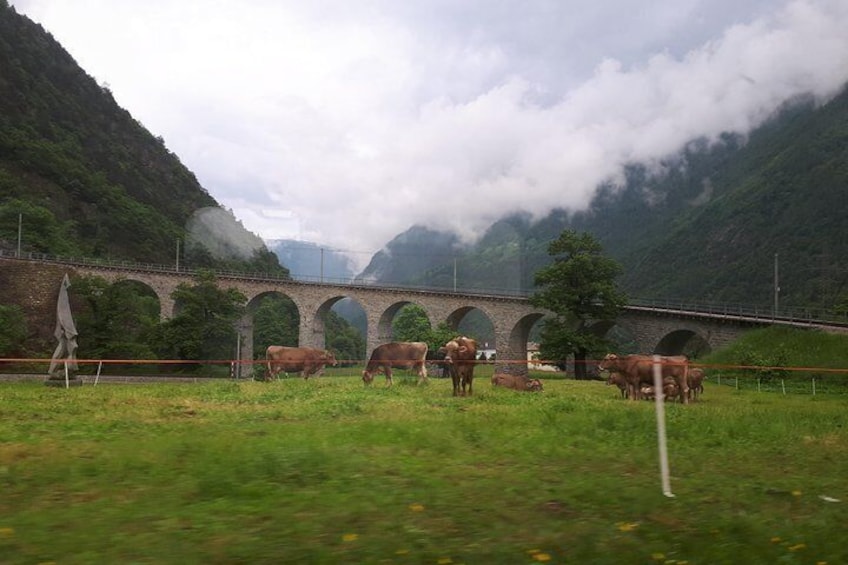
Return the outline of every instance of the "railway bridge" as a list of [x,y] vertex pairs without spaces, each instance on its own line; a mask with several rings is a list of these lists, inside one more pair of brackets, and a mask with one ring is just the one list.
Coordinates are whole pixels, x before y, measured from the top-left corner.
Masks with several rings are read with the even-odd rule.
[[[526,371],[524,364],[506,366],[505,360],[527,359],[527,343],[532,327],[549,313],[530,304],[527,296],[493,293],[408,287],[378,286],[355,281],[339,282],[303,282],[264,275],[220,272],[215,275],[220,287],[237,289],[248,298],[247,313],[238,325],[242,360],[253,360],[253,312],[261,299],[270,294],[285,296],[293,301],[299,314],[299,344],[303,346],[324,347],[324,317],[334,304],[347,297],[362,306],[367,320],[366,344],[368,353],[380,344],[391,340],[391,324],[396,313],[406,304],[415,303],[424,310],[433,326],[443,322],[455,329],[470,310],[479,309],[493,325],[498,360],[504,360],[503,370]],[[670,354],[696,349],[706,351],[718,348],[732,341],[749,329],[777,323],[784,323],[805,327],[820,327],[813,320],[777,319],[765,312],[704,311],[661,304],[641,304],[637,302],[627,307],[616,320],[596,321],[592,330],[604,336],[615,329],[626,334],[633,350],[640,352]],[[179,284],[193,282],[197,274],[170,266],[74,259],[60,259],[29,255],[18,257],[0,254],[0,288],[4,289],[2,303],[20,303],[26,312],[40,309],[49,313],[55,306],[60,283],[64,274],[98,276],[112,283],[135,281],[148,287],[158,297],[162,319],[172,318],[177,307],[172,296]]]

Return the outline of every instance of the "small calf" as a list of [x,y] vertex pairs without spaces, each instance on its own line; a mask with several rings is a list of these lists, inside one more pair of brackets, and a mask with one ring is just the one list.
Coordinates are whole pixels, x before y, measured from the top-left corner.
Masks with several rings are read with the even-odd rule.
[[607,381],[607,385],[615,384],[619,388],[622,398],[628,398],[629,394],[628,385],[625,374],[615,371],[610,371]]
[[535,392],[543,390],[542,382],[538,379],[531,379],[522,375],[515,375],[503,373],[495,373],[492,378],[492,385],[508,388],[520,391]]

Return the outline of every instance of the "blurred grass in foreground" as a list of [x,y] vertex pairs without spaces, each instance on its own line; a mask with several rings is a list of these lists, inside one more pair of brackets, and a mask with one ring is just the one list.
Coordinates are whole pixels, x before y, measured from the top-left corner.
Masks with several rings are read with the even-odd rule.
[[0,385],[0,563],[433,563],[848,563],[844,532],[848,517],[848,402],[844,396],[793,396],[720,387],[708,381],[703,401],[689,406],[666,405],[673,498],[661,495],[653,403],[620,401],[617,389],[598,382],[547,380],[541,395],[492,389],[482,371],[472,398],[452,398],[448,380],[436,379],[421,387],[399,370],[394,388],[364,387],[358,377],[288,379],[267,383],[226,381],[177,385],[89,385],[69,390],[48,388],[37,382]]

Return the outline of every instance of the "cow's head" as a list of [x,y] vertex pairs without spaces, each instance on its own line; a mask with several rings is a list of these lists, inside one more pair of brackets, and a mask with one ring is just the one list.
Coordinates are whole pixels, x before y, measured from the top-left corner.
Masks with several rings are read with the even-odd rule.
[[528,381],[527,386],[528,391],[543,391],[543,385],[539,379],[533,379]]
[[364,383],[364,384],[369,385],[373,382],[374,378],[374,375],[370,372],[366,370],[364,370],[362,375],[362,379]]
[[615,367],[617,363],[618,359],[617,354],[609,353],[599,362],[598,366],[599,370],[608,370]]
[[474,360],[476,357],[476,341],[470,338],[459,336],[447,342],[440,350],[445,350],[445,362],[450,364],[458,360]]
[[328,364],[335,367],[338,363],[333,352],[326,350],[323,351],[322,360]]

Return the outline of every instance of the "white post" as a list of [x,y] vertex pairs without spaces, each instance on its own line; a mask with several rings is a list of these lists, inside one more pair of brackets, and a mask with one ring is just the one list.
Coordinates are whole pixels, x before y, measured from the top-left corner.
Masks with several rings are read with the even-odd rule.
[[64,369],[65,379],[66,389],[69,388],[69,381],[68,364],[66,360],[64,363]]
[[236,379],[240,379],[241,373],[241,350],[240,352],[241,334],[237,329],[236,357],[236,364],[235,368],[234,375]]
[[812,381],[812,393],[814,397],[816,394],[816,390],[815,379],[813,376]]
[[786,393],[785,386],[785,382],[782,378],[781,382],[783,395],[787,394]]
[[674,497],[670,487],[670,478],[667,449],[664,407],[665,405],[663,388],[662,369],[660,362],[660,356],[654,354],[653,359],[655,402],[657,425],[657,433],[658,439],[662,486],[663,494],[667,497]]
[[98,365],[98,367],[94,384],[95,387],[97,385],[99,380],[99,376],[100,376],[103,363],[101,359]]

